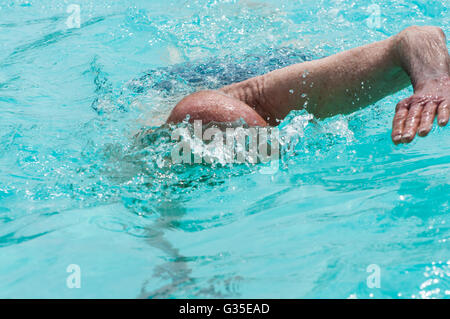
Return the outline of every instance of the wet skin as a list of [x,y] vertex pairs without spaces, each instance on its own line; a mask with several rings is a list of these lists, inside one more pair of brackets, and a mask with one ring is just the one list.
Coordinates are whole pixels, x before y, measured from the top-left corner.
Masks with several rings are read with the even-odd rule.
[[320,118],[327,117],[343,113],[350,113],[369,105],[412,84],[414,89],[414,95],[399,102],[396,107],[392,130],[392,139],[395,144],[411,142],[417,134],[422,137],[428,135],[437,116],[438,125],[445,126],[449,120],[450,98],[450,59],[446,45],[445,33],[438,27],[409,27],[398,34],[382,41],[356,48],[321,59],[292,65],[245,81],[232,84],[215,91],[199,91],[184,98],[175,107],[167,119],[167,123],[178,123],[186,119],[189,114],[189,121],[202,120],[204,125],[210,122],[233,122],[242,118],[249,126],[276,126],[291,110],[304,108],[309,112]]

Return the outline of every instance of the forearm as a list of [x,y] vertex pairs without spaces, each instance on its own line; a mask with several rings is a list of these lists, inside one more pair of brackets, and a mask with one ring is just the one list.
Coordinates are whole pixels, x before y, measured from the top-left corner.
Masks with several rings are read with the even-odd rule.
[[[304,108],[318,117],[331,116],[340,113],[349,113],[372,103],[409,85],[410,81],[407,74],[397,61],[396,44],[396,38],[392,37],[385,40],[349,50],[321,59],[293,65],[244,82],[233,85],[225,90],[234,92],[258,92],[257,104],[263,104],[263,109],[269,109],[276,119],[282,119],[293,109],[299,109]],[[233,94],[239,98],[243,94]]]
[[226,87],[223,91],[232,95],[251,105],[255,105],[267,111],[276,119],[282,119],[293,109],[299,109],[304,108],[319,117],[331,116],[340,113],[349,113],[375,102],[406,87],[412,83],[416,86],[431,75],[439,76],[448,72],[449,65],[445,37],[439,29],[434,27],[411,27],[394,36],[382,41],[356,48],[331,56],[321,59],[294,65],[271,72],[265,75]]
[[309,98],[307,109],[319,117],[333,116],[339,113],[350,113],[361,108],[374,103],[379,100],[404,88],[410,84],[408,76],[396,61],[395,50],[396,37],[391,38],[347,51],[318,61],[311,73],[310,84],[311,91],[306,94]]

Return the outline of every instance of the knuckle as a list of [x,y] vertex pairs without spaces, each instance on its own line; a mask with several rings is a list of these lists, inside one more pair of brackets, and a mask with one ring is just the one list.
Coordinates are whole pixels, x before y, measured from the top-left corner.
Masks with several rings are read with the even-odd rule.
[[404,32],[415,32],[419,30],[420,30],[421,27],[416,25],[412,25],[404,29]]
[[407,108],[408,103],[407,100],[401,100],[403,101],[398,102],[395,109],[396,112],[400,110],[400,109]]
[[422,34],[426,36],[433,35],[437,36],[441,38],[445,38],[445,34],[441,27],[433,26],[421,26],[413,25],[404,29],[400,34],[404,35],[404,36],[408,37],[408,35]]

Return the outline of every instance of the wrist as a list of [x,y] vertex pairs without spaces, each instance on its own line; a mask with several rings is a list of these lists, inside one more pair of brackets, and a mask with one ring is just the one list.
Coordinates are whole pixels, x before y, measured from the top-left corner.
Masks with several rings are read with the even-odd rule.
[[415,90],[418,89],[426,83],[432,81],[439,81],[450,77],[450,58],[447,51],[445,35],[441,29],[437,27],[432,27],[428,26],[422,27],[413,26],[406,29],[393,37],[393,47],[395,64],[402,68],[409,76]]
[[413,87],[415,92],[419,92],[424,90],[429,87],[438,88],[445,85],[446,86],[450,85],[450,75],[446,74],[432,74],[434,75],[429,75],[419,78],[421,79],[416,81],[418,82],[413,83]]

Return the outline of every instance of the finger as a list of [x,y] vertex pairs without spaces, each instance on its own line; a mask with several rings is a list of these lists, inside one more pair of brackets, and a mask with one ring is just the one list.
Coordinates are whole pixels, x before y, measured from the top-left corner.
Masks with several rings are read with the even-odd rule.
[[431,131],[436,112],[438,106],[437,103],[433,102],[428,102],[425,106],[422,112],[420,120],[420,123],[418,131],[419,136],[423,137],[427,136],[430,131]]
[[394,143],[397,144],[401,143],[401,140],[405,121],[408,114],[408,105],[409,104],[404,101],[402,101],[397,104],[396,111],[393,121],[392,135],[391,136]]
[[438,123],[440,126],[444,126],[448,123],[449,119],[449,115],[450,113],[449,109],[450,109],[449,105],[449,101],[445,101],[441,103],[438,108]]
[[416,103],[411,105],[411,108],[410,108],[406,119],[401,141],[403,142],[401,143],[410,143],[414,138],[416,134],[418,127],[420,123],[421,114],[423,109],[423,107],[422,103]]

